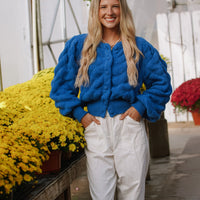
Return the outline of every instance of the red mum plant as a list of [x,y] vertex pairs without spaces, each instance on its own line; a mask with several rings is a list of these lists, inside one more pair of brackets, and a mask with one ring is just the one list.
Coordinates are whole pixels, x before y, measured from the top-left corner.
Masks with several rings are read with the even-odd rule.
[[198,111],[200,114],[200,78],[195,78],[197,79],[192,79],[187,81],[183,83],[173,92],[171,100],[172,105],[176,108],[174,109],[177,110],[181,112],[186,111],[191,111],[189,112]]

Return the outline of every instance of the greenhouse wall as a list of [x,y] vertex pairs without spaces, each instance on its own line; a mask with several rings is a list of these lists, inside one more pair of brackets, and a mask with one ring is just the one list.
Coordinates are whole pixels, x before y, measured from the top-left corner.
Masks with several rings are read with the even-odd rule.
[[3,88],[19,83],[29,80],[33,76],[32,65],[31,38],[31,31],[30,26],[31,28],[30,9],[30,1],[28,0],[12,1],[14,0],[0,0],[0,11],[1,15],[0,20],[0,25],[1,29],[0,34],[0,56],[2,72],[2,76]]

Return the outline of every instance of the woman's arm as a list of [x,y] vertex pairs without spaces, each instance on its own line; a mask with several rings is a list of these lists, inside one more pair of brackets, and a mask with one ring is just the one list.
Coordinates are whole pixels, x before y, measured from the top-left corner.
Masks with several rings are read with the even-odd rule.
[[54,79],[53,79],[51,84],[52,88],[51,89],[50,96],[55,102],[55,106],[59,108],[61,114],[67,116],[74,117],[80,121],[87,112],[83,110],[83,106],[81,101],[80,100],[77,96],[79,91],[79,89],[74,87],[74,85],[77,73],[79,68],[78,63],[76,59],[77,51],[81,51],[79,50],[82,49],[83,42],[78,41],[82,39],[81,36],[76,36],[66,42],[65,48],[59,57],[59,61],[58,64],[55,69]]
[[140,115],[146,118],[151,121],[155,121],[159,119],[162,112],[165,108],[165,105],[169,100],[172,90],[171,84],[170,81],[170,77],[167,71],[167,67],[166,63],[162,60],[157,50],[150,44],[146,41],[144,39],[143,47],[143,51],[144,57],[141,56],[141,60],[140,67],[141,78],[144,83],[146,87],[146,90],[141,94],[137,96],[137,100],[138,101],[131,105],[140,113]]

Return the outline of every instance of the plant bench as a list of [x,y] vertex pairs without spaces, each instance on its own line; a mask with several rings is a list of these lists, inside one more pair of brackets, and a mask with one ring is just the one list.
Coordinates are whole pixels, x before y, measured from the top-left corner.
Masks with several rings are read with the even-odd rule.
[[24,187],[20,188],[20,191],[13,192],[11,196],[10,195],[10,200],[71,200],[70,184],[85,170],[86,170],[86,158],[85,154],[81,154],[74,160],[64,169],[62,169],[59,173],[55,174],[43,175],[39,175],[38,184],[37,183],[34,189],[29,185],[28,188]]

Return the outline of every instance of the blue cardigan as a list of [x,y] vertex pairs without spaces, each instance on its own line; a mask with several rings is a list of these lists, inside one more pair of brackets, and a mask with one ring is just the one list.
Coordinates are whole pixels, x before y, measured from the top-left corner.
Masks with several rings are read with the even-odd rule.
[[[86,34],[75,36],[67,42],[63,51],[60,56],[58,64],[55,69],[55,73],[54,78],[51,84],[52,88],[49,96],[55,101],[55,106],[59,108],[62,115],[74,117],[80,121],[87,112],[82,107],[87,106],[89,113],[95,116],[105,117],[107,110],[111,117],[125,112],[129,107],[133,106],[139,112],[141,116],[153,122],[159,119],[161,112],[165,109],[165,105],[169,100],[171,92],[170,76],[167,72],[167,65],[161,58],[157,50],[143,38],[136,37],[136,42],[138,47],[144,56],[140,56],[140,59],[137,65],[139,75],[138,80],[138,84],[135,88],[128,83],[127,66],[122,44],[122,42],[118,42],[111,51],[110,45],[102,42],[101,41],[97,48],[97,56],[94,62],[89,67],[88,73],[90,82],[86,87],[81,86],[80,90],[81,90],[80,98],[77,98],[79,88],[75,88],[74,85],[77,74],[80,64],[81,53]],[[140,90],[143,82],[146,86],[146,90],[141,95]]]

